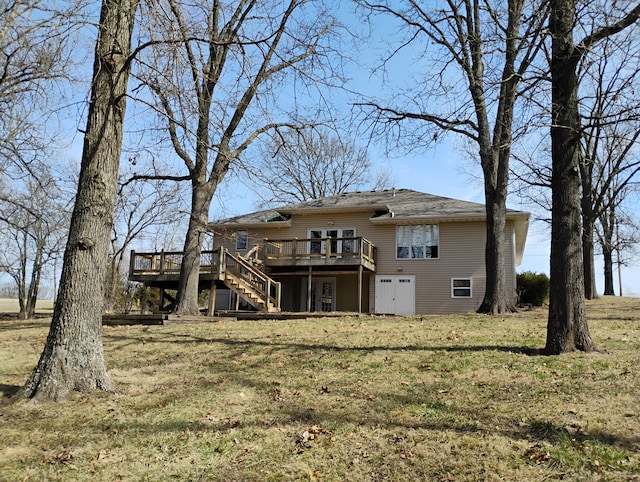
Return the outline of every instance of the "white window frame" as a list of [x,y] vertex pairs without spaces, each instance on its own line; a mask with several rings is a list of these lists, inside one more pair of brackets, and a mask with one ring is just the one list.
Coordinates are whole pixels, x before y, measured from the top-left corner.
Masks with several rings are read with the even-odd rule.
[[[403,260],[431,260],[440,258],[440,242],[439,223],[431,223],[433,224],[400,225],[396,225],[396,248],[395,252],[396,260],[402,261]],[[437,251],[437,256],[424,257],[427,249],[426,242],[426,237],[425,235],[421,247],[423,256],[419,257],[414,257],[413,245],[405,246],[399,246],[399,230],[404,230],[408,228],[411,232],[409,238],[413,241],[414,232],[415,228],[420,227],[424,228],[436,226],[437,236],[436,243]],[[401,257],[398,255],[399,247],[407,248],[408,252],[408,257]],[[432,244],[428,247],[434,246]]]
[[[353,231],[353,235],[348,237],[355,237],[357,236],[355,227],[330,227],[328,228],[310,228],[307,233],[309,239],[313,239],[315,241],[310,241],[309,246],[309,252],[311,255],[311,243],[320,243],[320,253],[313,253],[316,254],[326,254],[326,241],[323,240],[328,237],[327,233],[331,231],[337,232],[337,238],[344,238],[344,231]],[[339,243],[332,240],[333,246],[337,247],[337,252],[341,253],[344,248],[342,239]],[[351,240],[352,251],[350,251],[346,254],[356,253],[359,249],[355,244],[355,240]],[[312,238],[311,232],[320,232],[320,238]]]
[[236,233],[236,251],[245,251],[248,249],[249,241],[248,231],[246,230],[238,230]]
[[[462,298],[467,299],[473,297],[473,278],[468,278],[459,277],[455,278],[451,278],[451,298]],[[469,294],[465,295],[456,294],[455,291],[457,290],[468,290]],[[468,286],[454,286],[459,281],[468,281]]]

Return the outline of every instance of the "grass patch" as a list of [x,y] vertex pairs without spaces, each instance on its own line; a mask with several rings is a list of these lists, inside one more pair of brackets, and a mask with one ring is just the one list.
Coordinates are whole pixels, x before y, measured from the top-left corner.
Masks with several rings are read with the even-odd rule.
[[[532,349],[543,347],[547,313],[541,309],[496,318],[471,314],[445,316],[385,317],[355,317],[278,321],[255,321],[112,327],[104,328],[105,355],[118,393],[73,394],[69,402],[8,405],[4,396],[0,411],[0,480],[201,480],[221,481],[346,480],[532,480],[635,480],[640,478],[640,378],[637,371],[640,342],[640,300],[606,298],[587,303],[593,337],[609,354],[600,355],[570,354],[558,357],[530,356]],[[46,320],[0,320],[0,388],[6,396],[25,381],[40,355],[48,328]]]

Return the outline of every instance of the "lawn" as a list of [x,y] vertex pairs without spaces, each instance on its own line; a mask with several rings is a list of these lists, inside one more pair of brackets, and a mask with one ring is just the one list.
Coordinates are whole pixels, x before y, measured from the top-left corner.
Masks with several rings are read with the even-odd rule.
[[0,480],[72,480],[135,481],[150,480],[259,481],[306,480],[331,481],[445,481],[640,480],[640,299],[607,298],[587,303],[591,333],[607,354],[570,354],[557,357],[538,356],[535,351],[544,345],[546,313],[542,308],[497,318],[474,314],[443,316],[330,318],[278,321],[237,321],[104,328],[105,355],[118,393],[73,394],[65,403],[7,403],[8,395],[26,380],[44,345],[48,327],[46,320],[0,320],[0,388],[4,394],[0,406]]

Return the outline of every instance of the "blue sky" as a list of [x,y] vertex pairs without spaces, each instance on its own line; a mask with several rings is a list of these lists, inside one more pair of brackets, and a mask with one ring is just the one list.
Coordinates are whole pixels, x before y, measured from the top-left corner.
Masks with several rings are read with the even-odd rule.
[[[390,158],[385,147],[374,144],[370,145],[369,154],[374,165],[391,171],[396,188],[405,188],[468,201],[484,203],[482,175],[478,162],[468,154],[473,148],[460,149],[457,144],[464,141],[458,137],[449,136],[426,148],[409,153],[397,151]],[[371,66],[376,64],[392,42],[397,28],[388,19],[373,25],[374,35],[371,42],[363,42],[358,46],[357,53],[360,66],[352,63],[350,73],[352,90],[360,92],[384,93],[385,87],[371,72]],[[522,264],[517,268],[518,272],[531,271],[549,274],[550,226],[545,222],[533,220],[532,216]],[[221,189],[218,202],[214,201],[212,216],[217,217],[240,214],[255,209],[255,197],[242,186],[234,186],[235,181],[229,179]],[[406,51],[389,63],[385,72],[386,81],[399,86],[408,86],[421,76],[420,53]],[[640,296],[640,260],[636,259],[632,265],[622,268],[622,283],[625,296]],[[599,294],[603,291],[603,272],[601,256],[596,256],[596,283]],[[535,207],[526,205],[513,195],[508,200],[508,208],[531,212]],[[341,13],[345,22],[358,24],[349,8],[342,8]],[[618,274],[615,270],[614,275],[615,293],[619,293]],[[366,29],[365,25],[359,23],[359,28]],[[346,98],[345,103],[353,99]]]
[[[369,151],[372,162],[378,167],[389,170],[392,174],[396,188],[405,188],[480,203],[484,203],[483,186],[479,164],[469,156],[469,150],[456,147],[461,140],[455,137],[447,137],[427,148],[410,153],[396,151],[391,158],[383,146],[371,144]],[[351,78],[350,88],[359,92],[383,93],[384,89],[379,79],[371,75],[371,66],[378,63],[381,56],[389,46],[396,29],[392,22],[385,20],[373,25],[374,35],[370,41],[360,43],[355,54],[359,62],[350,64],[348,74]],[[221,186],[212,204],[211,217],[216,218],[245,213],[256,209],[257,197],[235,179],[227,178]],[[531,271],[549,273],[549,226],[541,222],[531,222],[523,262],[517,271]],[[416,52],[406,52],[389,63],[385,76],[387,81],[392,82],[397,86],[408,85],[420,77],[420,59],[416,60]],[[640,262],[624,269],[622,274],[624,294],[640,296]],[[366,30],[367,26],[354,17],[348,2],[344,2],[340,11],[343,23],[357,25],[360,30]],[[508,207],[529,212],[530,208],[511,195]],[[597,258],[596,272],[598,291],[602,293],[602,262]],[[345,94],[341,100],[339,92],[334,100],[348,105],[354,98]],[[617,294],[618,284],[616,271],[614,278]],[[81,145],[83,139],[76,139],[76,143]]]

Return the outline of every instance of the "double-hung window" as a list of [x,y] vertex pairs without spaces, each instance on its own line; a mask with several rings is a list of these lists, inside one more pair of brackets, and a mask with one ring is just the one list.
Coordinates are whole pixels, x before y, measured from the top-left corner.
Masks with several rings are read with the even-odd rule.
[[439,254],[439,230],[437,224],[429,224],[425,225],[415,225],[397,226],[396,233],[397,259],[427,259],[438,258]]

